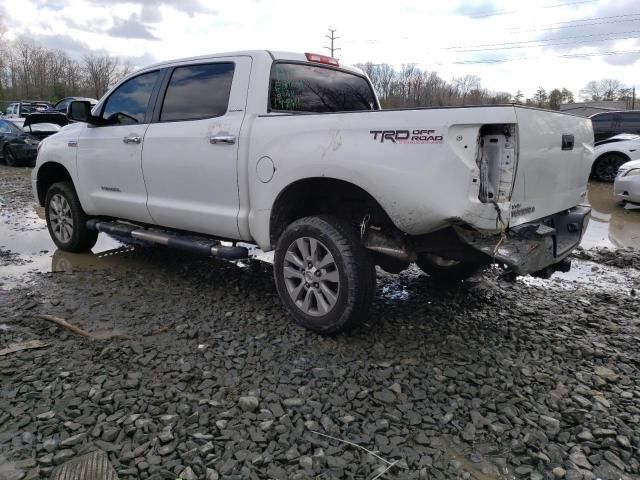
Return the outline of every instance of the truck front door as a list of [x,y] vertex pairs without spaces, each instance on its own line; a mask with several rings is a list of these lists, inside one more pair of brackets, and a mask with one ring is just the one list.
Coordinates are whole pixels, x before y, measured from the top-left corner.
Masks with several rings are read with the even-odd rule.
[[141,74],[128,80],[111,93],[101,108],[100,115],[107,124],[99,126],[88,126],[81,131],[77,145],[77,167],[79,179],[78,185],[84,208],[88,213],[112,216],[117,218],[152,223],[146,204],[147,195],[142,174],[141,162],[144,136],[152,116],[153,102],[161,77],[159,69]]

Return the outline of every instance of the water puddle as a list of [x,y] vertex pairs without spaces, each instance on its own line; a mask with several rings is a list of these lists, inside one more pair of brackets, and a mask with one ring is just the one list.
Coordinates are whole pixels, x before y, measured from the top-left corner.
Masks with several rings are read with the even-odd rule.
[[[2,184],[0,191],[0,289],[8,289],[34,280],[29,274],[36,272],[65,272],[114,269],[134,270],[139,271],[154,268],[145,262],[145,255],[139,253],[148,247],[133,244],[102,233],[91,253],[75,254],[57,250],[47,231],[43,209],[35,205],[30,192],[24,189],[31,169],[12,169],[4,167],[0,169]],[[625,247],[640,248],[640,210],[626,210],[615,201],[611,185],[592,181],[588,189],[588,200],[593,209],[591,220],[582,243],[583,248],[604,247],[614,249]],[[620,274],[617,269],[582,261],[574,261],[574,266],[569,273],[556,273],[549,281],[526,277],[526,283],[545,285],[556,285],[560,282],[568,286],[595,285],[600,289],[610,290],[631,287],[639,282],[636,275],[625,271],[625,275]],[[410,295],[405,285],[400,282],[383,286],[383,296],[389,303],[406,301]],[[267,262],[273,262],[273,253],[263,253],[254,246],[246,245],[250,250],[252,257]],[[250,262],[237,262],[240,267],[247,267]],[[180,255],[178,251],[171,255]]]
[[597,247],[606,247],[612,249],[627,247],[640,248],[640,211],[626,209],[619,204],[614,197],[612,184],[597,182],[589,182],[587,197],[592,209],[591,219],[581,245],[586,249]]

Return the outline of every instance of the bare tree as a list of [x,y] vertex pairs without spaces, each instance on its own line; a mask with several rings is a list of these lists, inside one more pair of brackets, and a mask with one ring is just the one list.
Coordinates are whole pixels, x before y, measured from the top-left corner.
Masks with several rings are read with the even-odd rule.
[[96,98],[101,97],[116,80],[118,77],[119,60],[106,54],[100,55],[92,53],[83,56],[83,69],[86,76],[86,80],[88,85],[91,90],[91,95]]
[[613,79],[603,79],[598,81],[590,81],[580,92],[581,96],[586,100],[599,101],[622,100],[628,99],[630,96],[630,89],[622,84],[619,80]]

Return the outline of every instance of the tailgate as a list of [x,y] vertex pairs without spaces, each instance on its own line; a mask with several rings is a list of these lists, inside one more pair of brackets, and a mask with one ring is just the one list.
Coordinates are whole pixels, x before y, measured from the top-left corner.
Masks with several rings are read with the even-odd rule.
[[586,201],[586,190],[593,159],[593,133],[591,121],[587,118],[555,112],[529,108],[515,107],[518,127],[518,159],[514,185],[511,197],[511,227],[541,218],[575,206]]

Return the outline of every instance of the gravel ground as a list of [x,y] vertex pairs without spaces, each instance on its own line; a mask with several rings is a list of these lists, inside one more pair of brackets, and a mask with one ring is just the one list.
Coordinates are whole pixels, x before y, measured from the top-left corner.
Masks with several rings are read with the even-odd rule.
[[[378,272],[379,287],[369,320],[351,333],[327,339],[294,326],[282,313],[268,263],[231,264],[156,248],[121,249],[83,269],[78,257],[56,273],[29,273],[29,281],[0,292],[0,349],[16,342],[39,340],[47,346],[0,357],[0,478],[47,478],[55,466],[96,448],[105,451],[120,478],[187,479],[371,479],[393,464],[381,478],[392,479],[595,479],[640,479],[640,318],[636,293],[640,256],[635,252],[579,251],[575,262],[596,276],[587,283],[561,279],[502,282],[490,271],[482,279],[445,292],[413,268],[396,277]],[[14,189],[15,199],[2,207],[2,219],[8,224],[33,207],[25,175],[0,175],[0,193]],[[99,340],[83,338],[37,316],[54,315],[97,335]],[[0,266],[23,260],[7,249],[0,251]]]

